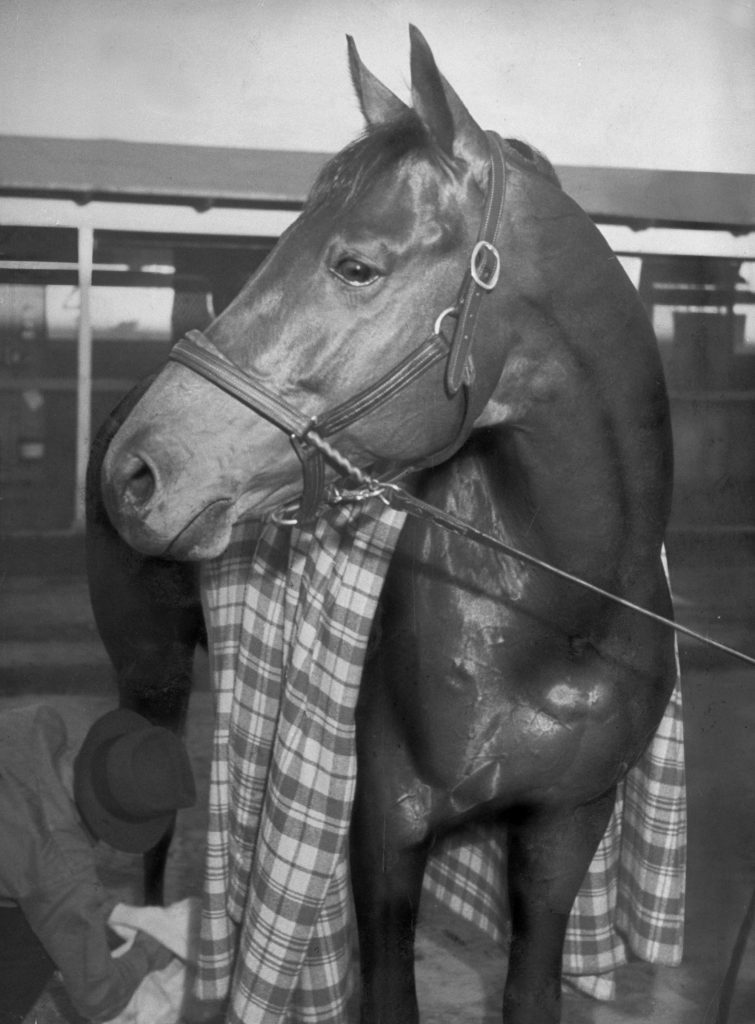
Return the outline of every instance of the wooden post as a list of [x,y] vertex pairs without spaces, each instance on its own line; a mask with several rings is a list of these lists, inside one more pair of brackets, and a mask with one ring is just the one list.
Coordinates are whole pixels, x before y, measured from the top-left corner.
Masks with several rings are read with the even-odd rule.
[[85,490],[86,472],[90,446],[91,423],[92,367],[92,343],[91,298],[93,255],[93,228],[89,225],[79,225],[78,230],[78,279],[80,298],[80,309],[78,331],[77,393],[76,453],[74,511],[72,527],[73,531],[83,531],[85,524]]

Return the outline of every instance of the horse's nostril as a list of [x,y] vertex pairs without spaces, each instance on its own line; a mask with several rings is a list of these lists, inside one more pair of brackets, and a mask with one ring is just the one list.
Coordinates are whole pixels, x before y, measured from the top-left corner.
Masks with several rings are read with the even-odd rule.
[[129,483],[129,490],[132,496],[140,505],[148,502],[155,490],[155,481],[153,473],[146,463],[142,463],[141,467],[131,476]]
[[123,496],[128,499],[136,506],[143,506],[149,503],[156,489],[156,476],[150,464],[139,456],[129,456],[128,465],[124,467],[123,480]]

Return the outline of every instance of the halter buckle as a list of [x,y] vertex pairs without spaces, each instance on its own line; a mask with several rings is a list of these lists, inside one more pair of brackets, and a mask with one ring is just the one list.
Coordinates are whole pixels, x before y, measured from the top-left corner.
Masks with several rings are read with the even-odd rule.
[[[492,291],[498,283],[501,267],[500,256],[496,247],[486,240],[480,239],[475,245],[470,258],[470,274],[476,285],[486,291]],[[492,257],[494,261],[492,270],[483,278],[480,273],[485,267],[487,257]]]

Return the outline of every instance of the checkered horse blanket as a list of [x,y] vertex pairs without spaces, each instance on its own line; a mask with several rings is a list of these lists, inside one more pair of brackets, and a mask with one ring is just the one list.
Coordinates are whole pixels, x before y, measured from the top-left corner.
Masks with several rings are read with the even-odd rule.
[[[331,510],[309,529],[238,523],[226,554],[204,566],[203,592],[216,700],[216,722],[210,786],[210,811],[196,995],[203,1000],[229,999],[228,1024],[298,1023],[345,1024],[352,990],[352,938],[347,838],[355,781],[354,712],[369,631],[383,580],[405,516],[375,500]],[[601,999],[613,995],[612,969],[626,960],[627,949],[650,961],[672,964],[681,958],[685,857],[685,799],[681,710],[678,686],[657,735],[620,790],[615,812],[575,906],[565,949],[564,967],[568,980]],[[505,936],[504,872],[504,839],[499,829],[479,826],[437,847],[426,872],[425,889],[495,937]]]

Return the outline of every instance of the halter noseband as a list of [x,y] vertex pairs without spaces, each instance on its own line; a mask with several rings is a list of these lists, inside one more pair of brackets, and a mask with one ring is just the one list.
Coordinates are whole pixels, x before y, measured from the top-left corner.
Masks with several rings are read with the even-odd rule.
[[[462,422],[452,443],[415,464],[414,468],[442,462],[458,450],[471,429],[474,416],[469,394],[473,382],[469,362],[479,310],[483,297],[495,288],[500,274],[500,259],[496,243],[504,206],[506,178],[502,141],[496,133],[486,132],[490,144],[491,166],[480,231],[455,304],[442,312],[436,320],[432,332],[423,343],[378,380],[318,418],[307,417],[226,358],[201,331],[193,330],[173,346],[168,359],[191,369],[288,434],[302,465],[303,493],[295,521],[302,522],[314,516],[323,503],[326,460],[347,477],[354,476],[354,467],[325,440],[384,404],[422,375],[437,362],[446,359],[445,388],[451,398],[463,387],[465,410]],[[445,317],[454,317],[456,322],[450,345],[442,331]]]

